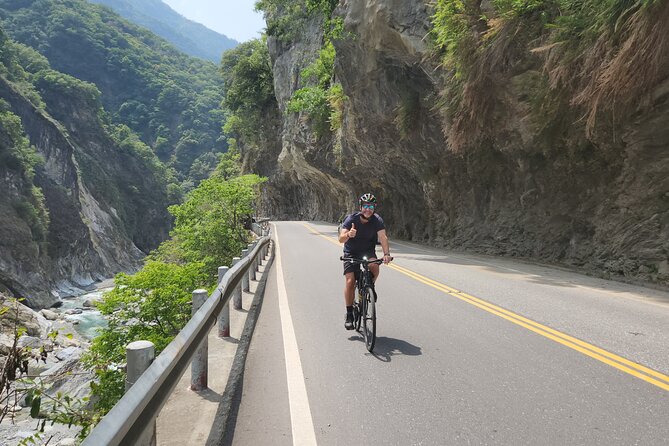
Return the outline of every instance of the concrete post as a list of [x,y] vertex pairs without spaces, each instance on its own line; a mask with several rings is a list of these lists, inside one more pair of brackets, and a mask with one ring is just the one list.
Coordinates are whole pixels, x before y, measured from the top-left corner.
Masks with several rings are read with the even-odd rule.
[[[243,291],[249,291],[249,281],[248,274],[243,274],[242,277],[242,281],[241,283]],[[241,258],[243,259],[248,256],[248,249],[243,249],[241,254]]]
[[[249,281],[255,280],[256,278],[256,259],[252,259],[251,262],[250,266],[248,270],[248,277]],[[252,243],[248,245],[248,250],[249,254],[248,255],[250,256],[252,252],[255,245],[255,243]]]
[[127,373],[125,385],[125,391],[127,392],[138,379],[144,371],[148,368],[155,358],[155,353],[154,344],[149,341],[136,341],[127,345],[126,348]]
[[[234,290],[232,294],[231,299],[233,303],[233,308],[239,311],[242,307],[242,284],[240,283]],[[232,260],[232,266],[236,265],[237,263],[241,261],[241,258],[235,256]]]
[[[191,365],[191,390],[197,391],[206,389],[208,384],[208,339],[205,337],[202,341],[198,349],[195,353]],[[194,315],[197,311],[205,302],[208,296],[207,291],[203,289],[198,289],[193,291],[192,310],[192,315]]]
[[[127,392],[141,376],[144,371],[149,368],[155,357],[155,351],[154,344],[148,341],[136,341],[126,345],[126,355],[127,371],[125,385],[125,391]],[[146,428],[136,445],[141,446],[156,446],[156,423],[154,419]]]
[[[230,306],[228,301],[224,306],[219,316],[218,323],[218,337],[230,337]],[[227,266],[223,266],[218,268],[218,282],[219,284],[229,269]]]

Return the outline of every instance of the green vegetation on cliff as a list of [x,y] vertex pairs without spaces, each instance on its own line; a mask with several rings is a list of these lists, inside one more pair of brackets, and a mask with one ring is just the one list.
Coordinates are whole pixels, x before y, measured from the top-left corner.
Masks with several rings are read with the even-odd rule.
[[287,2],[283,0],[261,0],[256,3],[256,8],[263,11],[268,24],[267,34],[285,42],[295,38],[308,19],[321,18],[321,30],[323,37],[322,47],[315,60],[300,73],[300,84],[303,86],[294,93],[287,105],[287,111],[293,113],[303,112],[309,117],[316,135],[320,137],[331,131],[339,129],[342,123],[343,104],[346,99],[341,85],[334,78],[334,64],[336,53],[333,40],[341,38],[344,34],[342,18],[333,17],[333,13],[339,1],[331,0],[305,0],[301,2]]
[[[99,381],[92,386],[98,399],[97,409],[105,414],[124,393],[124,372],[116,366],[124,362],[126,344],[138,340],[149,340],[155,344],[157,354],[165,348],[190,319],[192,291],[198,288],[212,290],[216,285],[218,267],[231,264],[232,258],[239,255],[250,239],[243,225],[245,217],[252,214],[264,179],[254,175],[229,178],[216,175],[202,183],[190,193],[183,204],[169,207],[176,222],[170,238],[152,253],[142,269],[134,275],[120,274],[116,277],[116,288],[106,295],[98,309],[108,318],[108,325],[93,342],[87,361],[96,371]],[[234,159],[225,159],[220,171],[227,171]]]
[[333,81],[334,73],[335,47],[328,39],[320,51],[317,59],[300,73],[300,77],[303,85],[308,85],[296,90],[287,105],[287,110],[294,113],[305,112],[312,122],[315,133],[319,136],[326,134],[328,130],[334,131],[341,127],[343,107],[343,101],[346,99],[341,84]]
[[[4,259],[12,267],[0,272],[2,283],[18,295],[26,296],[32,306],[50,305],[43,295],[53,299],[49,289],[52,277],[51,264],[72,256],[91,269],[83,274],[104,274],[104,267],[113,271],[130,267],[128,255],[120,246],[131,241],[147,253],[166,237],[170,221],[166,206],[180,201],[180,186],[169,188],[168,183],[177,183],[174,172],[165,166],[135,132],[125,125],[112,123],[101,102],[101,93],[96,85],[52,69],[48,60],[34,49],[10,39],[0,33],[0,192],[0,221]],[[106,246],[88,244],[96,231],[104,232]],[[95,212],[104,223],[93,226],[90,217],[84,212]],[[42,278],[36,283],[26,283],[30,277]],[[59,268],[59,274],[67,275],[67,269]],[[109,264],[98,263],[103,255]],[[174,195],[167,199],[168,189]]]
[[127,22],[107,8],[91,4],[83,0],[28,0],[20,2],[0,0],[0,17],[3,27],[12,38],[33,48],[46,57],[53,69],[93,84],[99,89],[101,100],[113,123],[126,125],[138,133],[143,141],[156,152],[160,159],[176,169],[182,179],[187,178],[196,159],[207,154],[225,152],[225,142],[221,137],[221,128],[224,118],[220,105],[223,98],[221,81],[215,64],[184,55],[167,43],[149,32]]
[[241,44],[236,48],[225,53],[222,59],[221,68],[226,94],[224,101],[224,105],[228,111],[228,115],[224,130],[233,138],[243,138],[250,146],[259,144],[260,129],[265,126],[264,115],[266,108],[275,102],[272,69],[266,42],[258,38]]
[[10,111],[8,103],[0,98],[0,171],[14,172],[22,178],[17,183],[21,185],[16,192],[16,196],[12,197],[12,206],[19,217],[24,220],[30,229],[33,241],[42,242],[46,240],[49,222],[49,214],[44,202],[44,197],[41,189],[34,184],[35,167],[44,161],[30,144],[25,134],[20,118]]
[[495,0],[489,4],[456,0],[437,0],[433,20],[433,37],[447,73],[441,106],[448,120],[444,127],[453,149],[457,150],[466,145],[475,145],[490,135],[491,123],[503,118],[505,89],[511,84],[510,79],[533,64],[542,64],[545,75],[525,79],[530,105],[534,108],[538,126],[543,122],[559,122],[565,108],[575,107],[586,116],[586,133],[591,134],[595,126],[597,116],[610,111],[609,120],[616,124],[647,97],[651,87],[659,82],[663,65],[669,53],[669,35],[662,24],[669,16],[669,3],[663,0],[616,0],[605,2],[594,0],[579,1],[571,0]]
[[[43,159],[31,144],[26,136],[21,120],[11,109],[10,105],[4,100],[0,99],[0,170],[16,173],[20,178],[16,183],[20,185],[16,190],[16,196],[11,197],[14,210],[18,215],[29,227],[34,242],[42,242],[46,240],[49,222],[49,214],[44,202],[43,192],[34,182],[35,168],[43,163]],[[0,76],[13,83],[18,91],[22,93],[36,106],[43,106],[43,101],[30,81],[29,76],[22,66],[27,50],[9,40],[0,29]]]

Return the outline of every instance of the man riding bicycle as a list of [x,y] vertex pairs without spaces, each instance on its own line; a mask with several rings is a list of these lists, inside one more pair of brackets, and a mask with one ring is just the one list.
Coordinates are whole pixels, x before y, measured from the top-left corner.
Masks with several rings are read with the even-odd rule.
[[[342,224],[342,230],[339,236],[339,242],[344,244],[344,257],[360,258],[365,257],[369,260],[377,259],[375,250],[377,239],[380,243],[383,250],[383,263],[388,265],[392,260],[389,248],[389,244],[383,220],[375,211],[377,204],[377,198],[372,193],[365,193],[359,199],[359,212],[349,215]],[[346,310],[345,329],[352,330],[354,325],[353,306],[355,286],[355,275],[358,265],[350,262],[344,262],[344,269],[345,282],[344,295]],[[375,282],[379,274],[379,264],[370,264],[369,267],[373,275],[373,279]]]

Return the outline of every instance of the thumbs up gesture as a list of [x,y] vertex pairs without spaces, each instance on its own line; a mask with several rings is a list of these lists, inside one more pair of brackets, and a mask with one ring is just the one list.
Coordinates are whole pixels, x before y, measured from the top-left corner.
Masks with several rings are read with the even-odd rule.
[[355,228],[355,224],[353,223],[352,222],[352,226],[348,233],[348,237],[350,238],[354,238],[356,235],[357,231]]

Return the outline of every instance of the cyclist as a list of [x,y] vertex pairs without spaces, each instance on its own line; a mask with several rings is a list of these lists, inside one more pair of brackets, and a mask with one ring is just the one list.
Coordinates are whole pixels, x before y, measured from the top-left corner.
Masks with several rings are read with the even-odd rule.
[[[344,256],[358,258],[366,257],[370,260],[377,259],[375,248],[378,239],[383,250],[383,263],[388,264],[392,259],[390,255],[389,244],[383,220],[375,211],[377,206],[377,199],[372,193],[365,193],[358,200],[359,212],[347,216],[342,225],[342,229],[339,236],[339,242],[344,244]],[[355,286],[355,275],[359,265],[344,261],[344,272],[345,280],[344,297],[346,308],[345,328],[349,330],[353,329],[353,306]],[[379,265],[373,264],[369,266],[375,282],[379,276]]]

